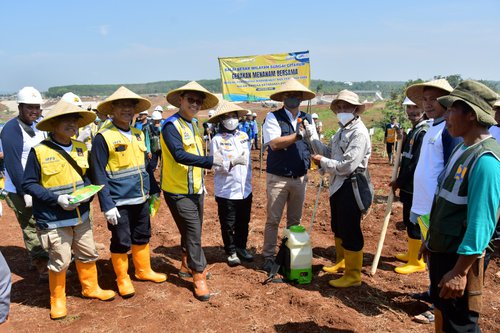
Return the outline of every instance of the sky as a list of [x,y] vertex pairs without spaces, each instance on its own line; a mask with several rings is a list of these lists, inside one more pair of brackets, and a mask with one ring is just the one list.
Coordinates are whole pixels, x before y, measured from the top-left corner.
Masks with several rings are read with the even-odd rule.
[[218,58],[252,55],[282,53],[310,50],[311,79],[343,81],[405,81],[411,79],[430,79],[436,75],[461,74],[463,78],[500,80],[500,0],[421,0],[417,1],[391,0],[368,0],[346,1],[333,0],[299,1],[264,0],[156,1],[102,0],[44,1],[26,0],[22,1],[4,1],[1,6],[0,45],[0,93],[15,92],[24,86],[33,86],[44,92],[50,87],[72,84],[97,84],[142,83],[169,80],[195,80],[220,78]]

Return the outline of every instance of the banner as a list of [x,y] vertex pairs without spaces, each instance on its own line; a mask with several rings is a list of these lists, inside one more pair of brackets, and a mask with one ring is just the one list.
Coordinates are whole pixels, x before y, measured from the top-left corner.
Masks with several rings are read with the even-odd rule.
[[292,77],[301,82],[304,86],[309,87],[310,81],[310,72],[309,51],[303,51],[299,52],[267,55],[248,56],[225,58],[219,58],[219,64],[221,75],[223,98],[229,101],[247,101],[251,102],[264,100],[268,100],[270,95],[287,80]]

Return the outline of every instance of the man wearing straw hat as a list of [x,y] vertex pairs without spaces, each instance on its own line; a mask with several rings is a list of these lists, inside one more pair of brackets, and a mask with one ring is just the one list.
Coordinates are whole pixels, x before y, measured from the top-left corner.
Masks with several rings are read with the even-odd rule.
[[410,212],[412,203],[414,174],[419,158],[421,145],[424,137],[429,127],[422,109],[413,102],[407,96],[402,104],[406,107],[406,113],[408,118],[412,125],[412,129],[408,134],[403,142],[401,163],[397,179],[389,184],[395,192],[398,188],[400,200],[403,204],[403,221],[407,229],[408,241],[408,252],[395,255],[397,259],[407,262],[407,264],[395,268],[396,272],[402,274],[409,274],[420,271],[425,271],[425,264],[422,260],[418,260],[418,254],[421,244],[421,236],[419,224],[415,224],[410,221]]
[[439,103],[448,109],[445,114],[446,126],[451,136],[463,138],[463,142],[454,149],[443,171],[439,177],[430,215],[430,224],[423,251],[429,258],[429,268],[431,283],[431,297],[435,305],[435,332],[480,332],[478,322],[482,300],[484,251],[493,234],[498,217],[500,197],[500,146],[488,131],[488,127],[496,124],[492,107],[498,95],[486,86],[476,81],[463,81],[447,96],[438,98]]
[[204,156],[203,147],[203,140],[199,132],[198,126],[194,119],[199,111],[215,107],[219,102],[218,98],[196,82],[192,81],[185,85],[168,93],[165,97],[169,103],[179,108],[177,113],[166,119],[161,135],[162,157],[161,188],[164,192],[165,199],[181,235],[182,260],[179,275],[183,277],[193,277],[194,297],[201,301],[206,301],[211,297],[206,281],[206,270],[207,262],[201,244],[201,237],[203,217],[204,186],[203,179],[204,169],[210,169],[215,165],[222,166],[223,157],[219,154],[212,156]]
[[329,108],[336,114],[341,129],[331,139],[329,146],[323,144],[309,131],[315,125],[307,125],[307,136],[313,140],[318,154],[313,156],[314,162],[320,166],[322,171],[330,175],[330,186],[331,226],[335,236],[336,264],[332,266],[324,266],[323,270],[330,273],[345,272],[341,278],[328,281],[330,285],[337,288],[356,287],[361,285],[361,271],[363,260],[363,253],[364,241],[361,229],[361,221],[362,213],[368,209],[372,199],[372,195],[363,197],[362,193],[370,189],[371,185],[367,171],[371,148],[370,136],[366,127],[359,116],[365,109],[364,104],[360,103],[358,95],[348,90],[342,90],[332,102]]
[[283,102],[282,108],[267,115],[263,128],[264,144],[268,145],[268,151],[266,172],[267,200],[267,218],[265,227],[263,252],[264,262],[262,269],[269,273],[273,267],[278,235],[278,229],[285,205],[287,206],[287,228],[300,224],[301,220],[307,181],[307,172],[310,167],[310,159],[311,153],[307,144],[303,139],[304,129],[300,124],[303,120],[307,120],[309,124],[313,124],[311,116],[299,110],[300,102],[314,98],[315,94],[292,77],[282,85],[269,98],[273,100]]
[[43,102],[40,92],[36,89],[32,87],[24,87],[18,93],[17,98],[19,113],[17,117],[10,120],[6,123],[0,134],[5,166],[5,189],[8,193],[6,201],[9,206],[15,213],[17,219],[22,230],[25,247],[28,252],[31,261],[31,265],[37,269],[41,281],[48,282],[48,277],[47,264],[48,258],[48,254],[42,247],[36,233],[36,223],[33,217],[32,206],[32,197],[22,190],[23,175],[29,152],[33,146],[37,144],[45,138],[46,134],[36,128],[37,120],[41,115],[41,111],[40,107]]
[[166,281],[167,276],[161,273],[157,273],[152,270],[150,260],[150,247],[151,227],[148,200],[150,195],[155,194],[150,192],[154,178],[149,176],[146,170],[147,157],[144,133],[130,125],[135,114],[150,108],[151,104],[148,100],[136,94],[122,86],[97,107],[100,113],[112,115],[112,120],[103,126],[93,140],[91,159],[92,176],[95,183],[106,186],[99,192],[99,199],[102,210],[108,223],[108,228],[111,232],[111,241],[110,248],[112,264],[117,277],[118,293],[125,298],[131,297],[136,294],[128,273],[128,257],[127,253],[131,248],[136,279],[160,283]]
[[72,254],[74,254],[76,267],[82,287],[82,293],[84,297],[108,301],[114,299],[115,293],[110,290],[102,290],[98,285],[96,262],[98,256],[94,240],[90,215],[90,199],[85,199],[76,203],[71,200],[75,198],[70,194],[91,184],[87,174],[88,166],[88,153],[85,143],[70,139],[76,134],[77,129],[92,123],[96,117],[95,112],[87,111],[71,103],[61,100],[51,110],[36,126],[40,130],[50,132],[50,136],[32,149],[29,155],[24,176],[23,189],[33,197],[33,211],[37,226],[37,232],[43,246],[49,252],[49,263],[50,315],[51,319],[63,319],[66,315],[66,271],[71,262]]

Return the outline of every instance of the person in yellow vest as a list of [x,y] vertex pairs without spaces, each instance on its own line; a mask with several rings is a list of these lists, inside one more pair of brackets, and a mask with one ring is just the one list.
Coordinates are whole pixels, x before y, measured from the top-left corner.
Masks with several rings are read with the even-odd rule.
[[143,132],[130,126],[132,120],[135,114],[150,108],[151,104],[148,100],[136,94],[122,86],[97,107],[99,112],[112,115],[112,120],[103,126],[95,136],[92,147],[91,164],[92,176],[95,184],[106,185],[99,193],[100,205],[108,223],[108,228],[111,232],[111,241],[110,248],[112,264],[117,277],[118,292],[124,299],[134,296],[135,290],[128,274],[128,251],[132,248],[132,255],[135,268],[135,277],[140,280],[151,281],[158,283],[164,282],[167,278],[166,274],[158,273],[152,270],[150,260],[150,244],[151,230],[148,200],[150,195],[151,181],[153,181],[146,170],[146,146]]
[[62,319],[67,315],[65,290],[66,280],[66,270],[71,262],[72,252],[75,258],[75,264],[82,287],[82,296],[89,298],[94,298],[106,301],[114,299],[115,293],[110,290],[102,290],[98,284],[96,262],[98,255],[95,245],[90,217],[90,200],[74,203],[71,193],[91,183],[87,174],[88,166],[88,152],[85,144],[71,138],[75,135],[78,128],[90,124],[95,118],[95,113],[84,110],[77,106],[61,100],[54,107],[43,120],[37,124],[37,129],[50,132],[49,137],[31,149],[27,162],[24,175],[23,190],[33,198],[33,212],[36,222],[37,233],[43,248],[49,252],[49,263],[50,315],[51,319]]
[[223,158],[220,153],[213,156],[204,156],[203,141],[194,118],[200,110],[213,108],[219,103],[218,98],[193,80],[184,86],[169,92],[166,97],[169,103],[179,108],[178,112],[166,119],[161,135],[162,157],[161,187],[164,192],[165,199],[181,235],[182,261],[179,276],[184,277],[193,277],[194,287],[194,295],[198,300],[205,301],[209,299],[210,295],[206,281],[206,268],[207,262],[201,244],[201,236],[203,216],[204,185],[203,180],[203,168],[208,169],[223,165]]
[[385,129],[384,142],[386,145],[386,150],[388,155],[389,163],[389,164],[393,164],[393,155],[395,147],[395,143],[397,142],[397,138],[399,134],[399,126],[396,122],[396,117],[391,115],[390,119],[390,123],[386,125]]

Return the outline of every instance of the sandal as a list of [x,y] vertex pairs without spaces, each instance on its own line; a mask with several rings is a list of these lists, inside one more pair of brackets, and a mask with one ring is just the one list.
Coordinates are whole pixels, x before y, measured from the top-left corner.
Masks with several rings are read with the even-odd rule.
[[434,322],[435,318],[434,314],[432,310],[428,310],[426,311],[413,317],[413,320],[416,322],[423,324],[430,324]]

